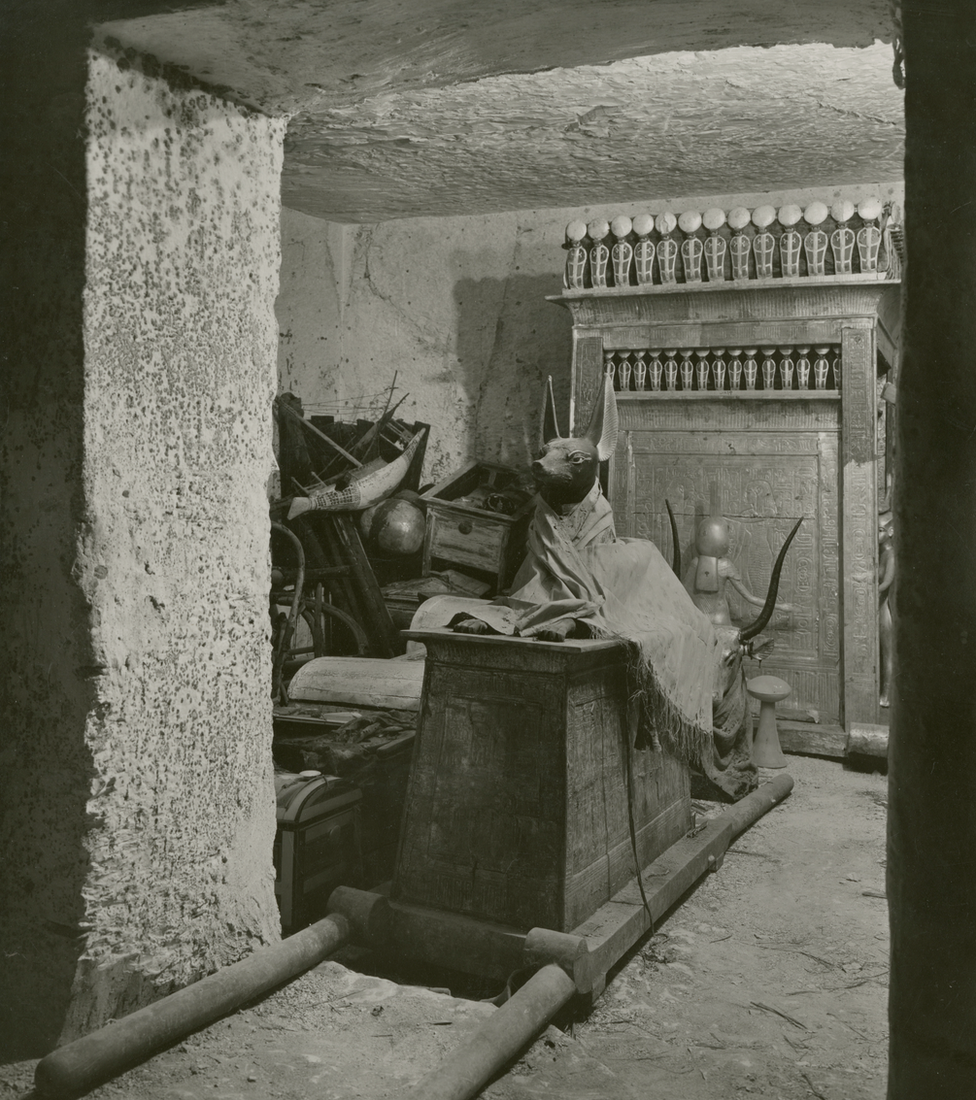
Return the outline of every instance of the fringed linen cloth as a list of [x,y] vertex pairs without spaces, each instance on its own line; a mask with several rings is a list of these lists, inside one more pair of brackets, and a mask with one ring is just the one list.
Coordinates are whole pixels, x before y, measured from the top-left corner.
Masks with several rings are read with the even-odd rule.
[[713,735],[711,756],[702,758],[701,769],[705,776],[733,801],[738,801],[758,785],[758,770],[752,759],[752,717],[749,711],[745,680],[741,668],[741,650],[739,646],[738,628],[731,626],[716,628],[724,652],[738,652],[733,665],[726,677],[724,690],[715,704],[713,712]]
[[587,498],[561,514],[539,497],[528,535],[528,553],[515,579],[512,595],[491,602],[471,601],[464,614],[483,620],[497,633],[532,637],[552,626],[557,619],[571,618],[584,624],[592,637],[623,639],[628,643],[630,682],[639,718],[635,746],[642,749],[657,741],[672,755],[695,768],[712,759],[712,702],[720,656],[713,624],[693,604],[683,586],[653,543],[642,539],[616,539],[611,508],[597,483]]

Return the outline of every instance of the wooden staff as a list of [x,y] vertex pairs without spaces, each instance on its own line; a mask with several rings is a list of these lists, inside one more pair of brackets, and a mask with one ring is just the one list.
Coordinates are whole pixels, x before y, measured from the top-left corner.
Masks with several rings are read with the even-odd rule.
[[345,458],[357,468],[361,467],[362,463],[332,439],[317,428],[309,421],[288,405],[279,402],[278,407],[300,423],[310,432],[334,450]]

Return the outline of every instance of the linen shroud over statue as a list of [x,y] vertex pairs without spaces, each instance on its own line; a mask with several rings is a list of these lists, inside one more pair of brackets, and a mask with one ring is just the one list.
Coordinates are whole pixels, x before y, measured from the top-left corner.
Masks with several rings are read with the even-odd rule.
[[[603,394],[584,437],[563,439],[559,434],[549,389],[551,420],[543,430],[544,452],[532,469],[541,487],[528,535],[527,553],[509,594],[491,602],[443,598],[454,628],[468,630],[471,616],[499,634],[553,637],[553,628],[570,620],[588,636],[619,639],[628,643],[630,690],[637,722],[635,745],[638,749],[659,743],[667,752],[717,781],[729,761],[724,751],[718,755],[713,740],[713,694],[720,691],[721,646],[710,620],[696,607],[677,576],[652,542],[642,539],[616,539],[611,506],[601,491],[597,466],[614,452],[617,432],[616,403],[610,379],[605,378]],[[572,466],[591,480],[579,490],[566,493]],[[744,794],[742,776],[729,777],[732,798]],[[428,601],[424,617],[429,623],[435,610]],[[588,470],[581,458],[581,450],[593,458]],[[558,442],[559,451],[554,464],[550,460]]]

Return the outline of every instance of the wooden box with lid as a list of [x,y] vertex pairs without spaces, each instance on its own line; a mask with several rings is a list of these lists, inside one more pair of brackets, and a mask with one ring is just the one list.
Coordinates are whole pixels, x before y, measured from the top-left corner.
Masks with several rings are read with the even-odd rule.
[[313,772],[299,774],[276,772],[277,830],[274,846],[275,888],[284,933],[294,932],[325,915],[325,904],[331,891],[338,885],[360,885],[362,877],[359,812],[361,792],[347,781]]
[[454,565],[467,572],[490,579],[496,592],[510,582],[521,559],[525,536],[533,507],[531,494],[520,487],[518,472],[512,468],[490,463],[473,461],[423,494],[427,517],[422,569],[425,575],[436,569]]

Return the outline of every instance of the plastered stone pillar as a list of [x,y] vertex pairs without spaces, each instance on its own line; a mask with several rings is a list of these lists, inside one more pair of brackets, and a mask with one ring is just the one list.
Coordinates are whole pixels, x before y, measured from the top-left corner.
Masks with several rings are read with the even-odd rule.
[[85,942],[64,1034],[78,1033],[235,960],[279,934],[271,858],[275,827],[271,750],[270,649],[268,639],[269,521],[265,486],[272,471],[271,408],[276,382],[277,329],[273,308],[280,262],[279,191],[284,122],[240,108],[161,70],[149,59],[91,53],[87,89],[87,218],[83,311],[85,395],[83,483],[85,518],[79,534],[74,574],[89,606],[95,701],[84,730],[93,765],[86,839]]
[[84,281],[85,175],[83,139],[86,71],[84,6],[64,2],[44,10],[22,4],[5,12],[0,71],[5,81],[0,102],[0,191],[4,207],[0,302],[0,752],[0,1058],[16,1060],[44,1053],[58,1037],[82,945],[81,928],[87,857],[83,842],[92,765],[83,730],[95,697],[88,672],[93,663],[87,609],[72,573],[77,525],[82,521],[83,349],[81,313]]
[[243,956],[280,935],[271,857],[275,825],[267,601],[270,579],[267,481],[272,471],[271,408],[276,379],[280,172],[285,121],[246,111],[144,58],[87,51],[89,32],[75,4],[18,25],[5,41],[15,73],[3,102],[8,236],[4,247],[3,434],[0,444],[0,597],[4,618],[0,662],[0,1051],[7,1059],[32,1057]]
[[976,1095],[976,537],[976,207],[976,8],[967,0],[932,5],[913,0],[903,6],[906,58],[906,198],[907,262],[904,358],[899,377],[895,517],[897,561],[895,694],[889,754],[888,892],[891,927],[890,1042],[889,1100],[963,1100]]

